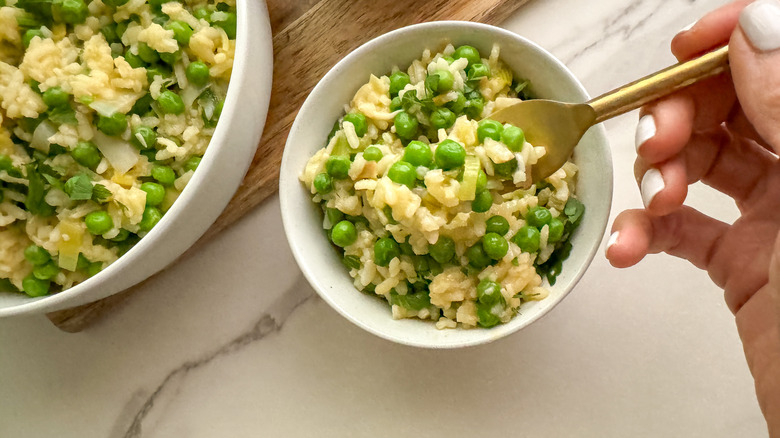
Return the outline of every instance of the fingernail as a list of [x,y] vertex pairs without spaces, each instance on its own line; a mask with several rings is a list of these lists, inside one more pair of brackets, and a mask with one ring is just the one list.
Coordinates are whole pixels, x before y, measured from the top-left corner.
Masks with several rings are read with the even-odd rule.
[[694,21],[680,30],[678,33],[678,34],[686,32],[690,30],[696,25],[698,21]]
[[650,113],[641,117],[639,121],[636,129],[635,140],[635,144],[637,152],[644,143],[651,138],[656,134],[656,126],[654,118]]
[[619,231],[614,231],[610,236],[607,242],[605,249],[605,255],[608,254],[609,249],[615,244],[616,244],[619,236]]
[[665,185],[661,172],[658,169],[652,168],[645,173],[642,180],[640,189],[644,205],[647,209],[653,199],[660,191],[664,189]]
[[760,51],[771,51],[780,48],[780,1],[776,0],[759,0],[750,4],[742,11],[739,21],[741,28],[754,47]]

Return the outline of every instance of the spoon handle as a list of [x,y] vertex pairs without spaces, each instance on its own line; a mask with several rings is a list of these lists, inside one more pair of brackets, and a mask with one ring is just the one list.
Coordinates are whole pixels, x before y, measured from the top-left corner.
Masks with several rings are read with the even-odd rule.
[[725,46],[697,58],[671,66],[595,98],[588,102],[596,114],[595,124],[627,112],[693,84],[703,79],[728,71],[728,46]]

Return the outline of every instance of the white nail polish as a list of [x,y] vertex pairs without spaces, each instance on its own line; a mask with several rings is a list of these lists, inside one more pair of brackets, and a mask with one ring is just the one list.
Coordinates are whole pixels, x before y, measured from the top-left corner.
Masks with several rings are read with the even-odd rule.
[[651,167],[645,174],[642,180],[640,190],[645,208],[649,206],[653,199],[660,191],[664,189],[665,185],[661,172],[657,169]]
[[742,29],[754,47],[760,51],[772,51],[780,48],[780,0],[758,0],[746,7],[742,12],[740,16],[739,22]]
[[690,30],[697,24],[698,20],[693,22],[681,29],[677,34],[686,32]]
[[619,231],[615,231],[617,232],[612,233],[609,238],[606,245],[605,250],[605,255],[606,255],[611,247],[615,244],[616,244],[619,236]]
[[641,117],[636,128],[635,141],[636,150],[639,151],[639,148],[648,140],[653,137],[656,133],[656,126],[654,118],[650,113]]

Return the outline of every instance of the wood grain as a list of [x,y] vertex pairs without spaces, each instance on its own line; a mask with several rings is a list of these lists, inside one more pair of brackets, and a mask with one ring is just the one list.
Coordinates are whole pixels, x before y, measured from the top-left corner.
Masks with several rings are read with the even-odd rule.
[[[417,0],[378,1],[371,0],[267,0],[273,34],[274,62],[274,78],[269,110],[263,135],[245,179],[224,212],[202,238],[182,258],[233,223],[277,190],[280,163],[286,137],[302,102],[320,78],[340,59],[349,52],[370,39],[387,32],[414,23],[439,20],[466,20],[495,24],[500,23],[529,0],[431,0],[424,2]],[[63,331],[78,332],[112,311],[141,288],[136,287],[93,303],[48,314],[49,319]]]

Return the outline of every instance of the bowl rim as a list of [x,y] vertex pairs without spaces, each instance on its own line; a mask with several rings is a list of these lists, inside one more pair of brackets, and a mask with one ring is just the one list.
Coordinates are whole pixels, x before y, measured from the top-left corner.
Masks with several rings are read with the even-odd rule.
[[[299,169],[290,169],[291,144],[295,142],[295,135],[304,121],[297,115],[286,142],[280,170],[280,205],[283,225],[287,240],[297,264],[310,285],[327,304],[352,323],[366,331],[386,340],[414,347],[436,349],[444,349],[468,347],[490,343],[516,332],[545,316],[567,296],[579,282],[598,251],[601,239],[594,241],[584,260],[584,268],[577,271],[568,287],[555,297],[548,297],[549,305],[530,317],[515,325],[504,324],[488,329],[475,329],[484,330],[485,336],[468,340],[446,339],[439,343],[434,344],[400,336],[396,332],[388,333],[366,324],[337,303],[320,283],[312,268],[306,263],[302,248],[296,244],[295,233],[290,231],[298,219],[289,207],[294,198],[293,191],[301,189],[298,177]],[[445,20],[414,24],[397,29],[376,37],[366,42],[348,54],[331,67],[311,91],[299,110],[299,116],[311,103],[312,96],[316,96],[328,88],[343,67],[367,56],[373,51],[400,36],[409,32],[445,27],[451,27],[455,31],[471,30],[500,35],[505,38],[512,39],[544,54],[556,69],[569,76],[577,90],[589,99],[589,95],[581,82],[562,61],[536,43],[518,34],[499,27],[482,23],[466,21]],[[602,237],[607,228],[613,193],[613,170],[611,153],[607,153],[605,166],[609,182],[607,189],[603,195],[606,199],[607,210],[604,215],[604,219],[598,228]],[[609,152],[609,143],[603,123],[590,128],[598,143],[602,143]],[[466,330],[459,327],[453,330]],[[433,324],[432,320],[424,322]]]
[[[203,171],[195,172],[179,196],[155,227],[151,230],[130,249],[103,270],[70,288],[55,294],[38,297],[27,297],[21,304],[0,307],[0,317],[46,312],[68,307],[67,303],[95,288],[103,281],[117,275],[128,265],[141,258],[156,247],[168,229],[180,223],[185,218],[180,216],[180,212],[195,199],[195,194],[204,190],[206,184],[210,183],[206,175],[213,172],[214,160],[210,158],[219,153],[230,153],[228,138],[230,134],[228,123],[218,123],[204,154],[202,163]],[[248,56],[234,56],[234,63],[225,99],[223,114],[231,115],[240,110],[239,106],[242,101],[240,87],[229,85],[243,83],[246,77],[258,73],[247,70],[246,65],[249,61]],[[253,19],[250,12],[252,0],[236,0],[237,24],[235,55],[245,53],[256,43],[250,40],[251,34],[248,30]],[[270,21],[265,4],[261,3],[256,19],[261,20],[268,24],[269,33],[264,37],[270,41]],[[171,260],[170,265],[192,245],[188,245]],[[121,292],[119,290],[87,302],[93,302]],[[263,105],[262,122],[268,110],[268,103]],[[148,278],[167,268],[167,264],[146,277]],[[270,99],[271,80],[268,80],[267,100]],[[205,229],[193,238],[193,244],[206,231]],[[247,169],[252,156],[247,159]],[[269,61],[273,63],[272,54]],[[224,202],[230,201],[230,196]],[[135,285],[145,280],[141,279]]]

